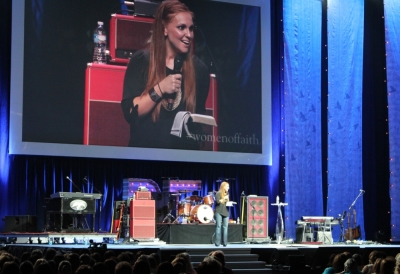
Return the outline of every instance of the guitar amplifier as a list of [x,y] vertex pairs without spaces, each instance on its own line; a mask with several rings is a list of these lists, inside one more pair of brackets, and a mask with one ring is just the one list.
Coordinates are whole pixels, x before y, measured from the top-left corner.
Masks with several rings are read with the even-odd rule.
[[151,30],[154,19],[146,17],[128,15],[112,14],[110,22],[110,62],[115,63],[127,64],[131,56],[137,51],[147,47],[151,34]]
[[152,198],[151,192],[149,191],[136,191],[135,194],[135,199],[138,200],[151,200]]

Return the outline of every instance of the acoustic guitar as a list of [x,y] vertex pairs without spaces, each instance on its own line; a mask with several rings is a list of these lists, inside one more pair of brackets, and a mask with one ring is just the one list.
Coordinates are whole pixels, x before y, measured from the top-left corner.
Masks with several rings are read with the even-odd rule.
[[361,238],[361,229],[359,225],[357,227],[356,216],[356,211],[357,210],[353,209],[353,227],[350,226],[350,220],[351,216],[350,211],[347,216],[348,218],[348,223],[347,221],[348,227],[349,228],[345,231],[345,235],[344,236],[346,240],[353,241],[354,239],[358,239]]

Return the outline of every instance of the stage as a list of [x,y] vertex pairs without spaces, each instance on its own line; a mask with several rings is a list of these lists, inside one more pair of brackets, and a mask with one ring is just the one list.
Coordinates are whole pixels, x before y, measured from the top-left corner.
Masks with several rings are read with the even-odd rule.
[[[43,252],[49,248],[54,248],[62,253],[81,252],[88,249],[94,252],[103,252],[108,249],[116,252],[129,251],[135,253],[142,250],[145,254],[158,253],[163,261],[172,260],[176,254],[183,252],[189,252],[194,266],[198,265],[208,253],[214,250],[221,249],[226,254],[227,264],[236,273],[273,273],[279,270],[281,273],[294,260],[299,260],[308,267],[308,273],[322,273],[330,255],[347,251],[360,254],[366,264],[370,252],[374,250],[383,250],[387,255],[396,256],[400,251],[400,245],[382,244],[374,242],[360,242],[348,244],[344,243],[323,244],[319,243],[299,244],[290,243],[284,244],[277,244],[273,242],[251,242],[247,241],[231,242],[235,239],[235,230],[240,230],[242,225],[230,225],[229,229],[234,233],[230,235],[228,246],[216,246],[210,243],[210,236],[208,232],[214,225],[176,225],[167,224],[157,227],[157,231],[163,230],[164,234],[169,234],[169,242],[179,241],[188,243],[169,243],[158,238],[150,240],[145,240],[126,238],[117,240],[115,234],[111,233],[59,233],[55,232],[35,233],[6,233],[0,234],[1,249],[6,250],[16,256],[20,256],[23,252],[41,248]],[[189,243],[190,237],[183,231],[191,229],[193,243]],[[194,243],[202,237],[205,232],[203,241],[209,243]]]

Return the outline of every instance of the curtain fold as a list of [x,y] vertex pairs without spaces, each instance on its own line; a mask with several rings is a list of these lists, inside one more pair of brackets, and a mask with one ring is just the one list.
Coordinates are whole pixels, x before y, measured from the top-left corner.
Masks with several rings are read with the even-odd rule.
[[[0,184],[1,192],[6,193],[8,192],[9,171],[10,163],[10,158],[8,154],[9,139],[9,101],[10,95],[9,91],[10,87],[10,69],[11,59],[9,54],[11,51],[11,43],[9,42],[11,39],[11,28],[3,27],[4,26],[11,26],[11,9],[12,1],[0,1],[0,8],[1,13],[0,20],[0,37],[2,37],[0,41]],[[8,195],[2,195],[0,201],[0,216],[6,216],[8,206]]]
[[[346,210],[350,217],[350,227],[354,228],[354,215],[356,215],[356,225],[360,225],[362,237],[364,234],[364,223],[362,193],[363,186],[362,179],[362,86],[364,15],[364,0],[334,1],[328,0],[328,122],[328,198],[326,215],[336,217]],[[340,233],[340,229],[333,229],[333,240],[338,240]],[[350,206],[361,193],[360,197],[353,207]]]
[[386,61],[388,99],[389,135],[390,170],[390,184],[391,214],[392,241],[399,241],[400,239],[400,182],[400,177],[398,173],[400,169],[400,140],[399,136],[400,132],[400,113],[399,109],[400,105],[400,97],[397,92],[400,91],[400,29],[399,25],[400,21],[400,10],[398,1],[394,0],[385,0],[384,5],[386,36]]
[[284,0],[283,4],[284,22],[284,113],[285,141],[285,197],[280,197],[281,201],[288,203],[285,209],[286,238],[295,238],[295,221],[306,215],[322,216],[323,208],[321,164],[321,104],[320,100],[321,66],[321,29],[322,7],[320,0]]

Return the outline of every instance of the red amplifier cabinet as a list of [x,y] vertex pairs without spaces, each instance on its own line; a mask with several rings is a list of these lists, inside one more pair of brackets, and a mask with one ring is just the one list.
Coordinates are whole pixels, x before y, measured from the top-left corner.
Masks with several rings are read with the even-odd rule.
[[156,227],[155,220],[132,220],[130,224],[129,231],[130,238],[155,238],[156,232],[155,234]]
[[248,197],[247,206],[247,235],[246,235],[248,239],[260,239],[260,238],[264,239],[268,238],[268,197],[257,196],[255,197]]
[[129,232],[131,238],[155,238],[156,223],[155,220],[155,200],[130,200],[130,223]]
[[123,89],[123,81],[126,69],[126,66],[121,66],[89,63],[86,70],[85,99],[84,122],[84,134],[83,143],[86,145],[99,145],[122,146],[127,146],[129,142],[129,125],[124,118],[120,103],[122,99]]
[[138,200],[151,200],[152,198],[151,192],[149,191],[136,191],[135,194],[135,199]]
[[155,220],[155,201],[153,200],[131,200],[130,205],[130,219],[151,219]]
[[151,30],[154,19],[152,18],[138,16],[113,14],[110,21],[110,52],[111,62],[127,64],[131,56],[138,50],[146,48],[151,35]]

